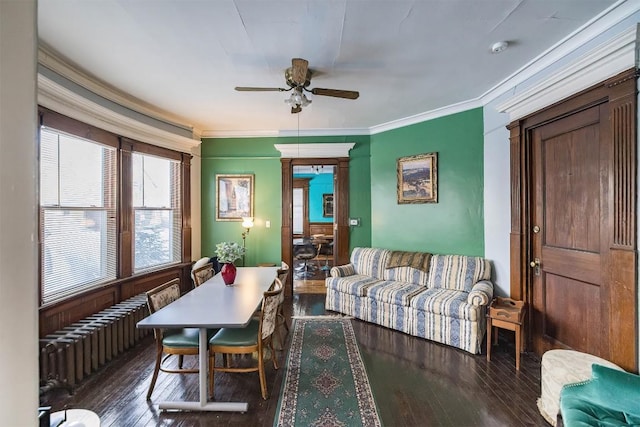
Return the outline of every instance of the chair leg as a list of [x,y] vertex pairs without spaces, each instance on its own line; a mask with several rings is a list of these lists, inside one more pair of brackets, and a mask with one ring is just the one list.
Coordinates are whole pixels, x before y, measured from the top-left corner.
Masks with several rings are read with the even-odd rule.
[[183,368],[183,364],[184,356],[182,355],[178,355],[178,365],[179,369],[181,369]]
[[153,390],[155,386],[160,368],[162,356],[162,345],[161,343],[157,346],[156,353],[156,361],[153,374],[147,395],[146,399],[150,401]]
[[277,360],[275,351],[273,345],[273,341],[274,340],[270,339],[268,345],[270,349],[272,357],[274,367],[277,371],[278,367]]
[[[268,395],[266,383],[266,378],[264,368],[263,350],[261,349],[258,353],[258,365],[260,382],[262,395],[262,396],[265,401],[268,397]],[[274,360],[275,362],[275,358],[272,357]]]
[[214,376],[215,368],[214,370],[215,364],[215,353],[210,352],[209,357],[209,398],[212,399],[214,398]]

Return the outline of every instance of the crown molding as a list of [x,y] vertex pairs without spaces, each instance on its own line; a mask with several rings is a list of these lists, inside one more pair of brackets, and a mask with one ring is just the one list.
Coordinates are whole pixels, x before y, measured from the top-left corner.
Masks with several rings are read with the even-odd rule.
[[369,135],[369,128],[362,128],[360,129],[316,129],[298,130],[294,129],[288,130],[266,130],[244,131],[234,131],[230,130],[222,131],[216,131],[210,130],[202,132],[202,138],[247,138],[270,137],[306,137],[311,136],[315,137],[332,136],[352,136]]
[[63,77],[79,85],[101,97],[116,103],[122,106],[155,119],[191,132],[194,137],[199,137],[201,130],[196,128],[190,124],[184,123],[178,118],[173,115],[141,101],[106,84],[74,67],[67,63],[62,59],[47,46],[40,44],[38,48],[38,63],[48,68]]
[[484,106],[479,98],[477,98],[433,110],[382,124],[373,126],[369,128],[369,134],[372,135],[396,129],[438,118]]
[[484,105],[488,104],[534,76],[560,60],[614,26],[640,10],[640,2],[620,0],[619,1],[555,44],[483,94],[481,98]]
[[274,144],[274,146],[281,154],[281,158],[324,158],[349,157],[349,151],[354,147],[355,143],[312,143],[308,144]]
[[637,27],[633,26],[574,61],[551,76],[497,106],[497,111],[509,113],[509,121],[516,120],[574,94],[591,86],[596,82],[603,81],[636,65],[636,39]]
[[200,140],[183,137],[134,120],[95,103],[65,88],[40,74],[38,74],[38,104],[80,121],[123,136],[158,146],[189,153],[200,144]]

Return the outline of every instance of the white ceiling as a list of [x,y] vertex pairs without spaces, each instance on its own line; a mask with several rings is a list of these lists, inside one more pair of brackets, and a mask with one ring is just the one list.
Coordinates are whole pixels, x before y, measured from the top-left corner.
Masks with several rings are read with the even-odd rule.
[[[38,29],[41,42],[76,68],[154,108],[179,123],[187,124],[206,134],[277,132],[297,129],[308,130],[362,130],[478,98],[523,66],[613,4],[616,0],[308,0],[282,1],[250,0],[199,1],[191,0],[39,0]],[[294,56],[307,59],[314,74],[310,86],[360,91],[359,100],[349,100],[310,95],[313,103],[294,116],[284,101],[288,94],[276,92],[236,92],[234,86],[285,87],[284,72]],[[489,47],[501,39],[510,42],[508,50],[494,55]]]

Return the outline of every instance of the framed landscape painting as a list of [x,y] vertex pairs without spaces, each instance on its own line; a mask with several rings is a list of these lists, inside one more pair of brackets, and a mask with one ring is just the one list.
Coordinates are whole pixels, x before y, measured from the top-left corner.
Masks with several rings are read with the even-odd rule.
[[399,158],[397,162],[397,204],[423,203],[437,203],[437,153],[429,153]]
[[253,217],[254,193],[254,175],[248,174],[243,175],[239,174],[216,174],[216,221],[242,221],[242,217]]

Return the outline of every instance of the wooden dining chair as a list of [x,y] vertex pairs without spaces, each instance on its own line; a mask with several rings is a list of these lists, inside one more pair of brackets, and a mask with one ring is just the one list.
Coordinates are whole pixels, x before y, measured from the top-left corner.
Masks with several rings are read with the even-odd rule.
[[[214,395],[214,375],[215,371],[241,373],[258,372],[260,381],[262,397],[267,400],[268,396],[264,366],[264,348],[269,348],[271,352],[271,357],[276,370],[278,367],[272,342],[272,338],[276,325],[276,318],[279,301],[279,297],[282,292],[282,283],[276,277],[273,288],[265,292],[262,304],[262,308],[259,319],[253,318],[245,328],[223,328],[209,340],[209,394],[212,399]],[[231,358],[223,357],[223,366],[215,366],[215,354],[220,352],[223,356],[235,354],[250,354],[258,352],[257,366],[231,366]]]
[[192,275],[193,273],[194,286],[197,287],[201,285],[215,275],[214,267],[212,263],[208,263],[198,268],[193,270]]
[[[183,355],[193,355],[197,356],[199,353],[199,330],[195,328],[172,329],[168,330],[157,328],[153,330],[156,343],[156,359],[154,371],[147,395],[147,400],[150,400],[158,376],[159,370],[168,373],[198,373],[199,369],[182,369]],[[180,297],[180,281],[176,278],[157,287],[147,292],[146,293],[148,307],[151,314],[157,311],[176,300]],[[173,355],[179,355],[178,369],[163,367],[163,364]],[[215,331],[210,331],[211,337]]]

